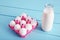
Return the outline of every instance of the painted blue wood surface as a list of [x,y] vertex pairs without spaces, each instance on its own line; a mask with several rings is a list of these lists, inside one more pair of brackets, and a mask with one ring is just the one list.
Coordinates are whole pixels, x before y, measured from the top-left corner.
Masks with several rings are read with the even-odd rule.
[[[0,0],[0,40],[6,40],[4,39],[9,40],[60,40],[60,7],[59,4],[60,6],[60,1],[58,0],[53,0],[55,1],[51,0]],[[15,17],[20,15],[24,12],[28,13],[27,14],[35,19],[37,19],[37,20],[39,23],[38,27],[29,34],[28,34],[26,38],[22,38],[18,36],[20,35],[18,35],[8,27],[9,22],[15,18]],[[46,3],[50,3],[50,4],[54,5],[54,9],[55,13],[54,12],[55,16],[53,28],[51,32],[43,32],[41,29],[41,22],[43,12],[44,6]],[[39,19],[40,21],[38,21]]]

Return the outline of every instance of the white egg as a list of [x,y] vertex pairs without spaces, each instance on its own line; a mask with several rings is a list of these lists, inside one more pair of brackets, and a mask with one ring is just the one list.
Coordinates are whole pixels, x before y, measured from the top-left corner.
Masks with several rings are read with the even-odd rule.
[[16,24],[14,28],[16,30],[20,30],[21,28],[22,27],[18,24]]
[[32,18],[29,16],[25,19],[28,20],[32,21]]
[[26,13],[21,13],[23,14],[20,16],[24,16],[26,18],[27,17]]
[[10,26],[13,27],[14,27],[16,23],[14,23],[16,22],[12,20],[10,23]]
[[32,25],[30,24],[26,24],[26,29],[30,31],[31,29],[32,31]]
[[26,36],[27,30],[25,28],[21,28],[19,32],[20,34],[24,36],[25,34]]
[[14,19],[20,21],[21,21],[21,17],[18,16]]
[[26,22],[25,20],[21,20],[21,24],[20,22],[21,26],[23,23],[25,26]]
[[31,24],[34,26],[38,25],[37,24],[37,21],[36,20],[32,20]]

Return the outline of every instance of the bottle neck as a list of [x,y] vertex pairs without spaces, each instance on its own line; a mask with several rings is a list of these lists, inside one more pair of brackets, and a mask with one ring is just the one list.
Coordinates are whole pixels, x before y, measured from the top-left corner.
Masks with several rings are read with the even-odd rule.
[[49,13],[53,12],[53,6],[50,4],[46,4],[45,6],[44,13]]

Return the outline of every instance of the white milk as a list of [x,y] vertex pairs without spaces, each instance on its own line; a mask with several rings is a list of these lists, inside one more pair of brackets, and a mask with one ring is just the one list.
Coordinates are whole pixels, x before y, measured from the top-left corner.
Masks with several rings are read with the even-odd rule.
[[54,12],[53,8],[49,3],[47,6],[46,4],[44,11],[43,12],[42,23],[42,28],[43,30],[48,32],[49,30],[50,32],[53,26],[54,16]]

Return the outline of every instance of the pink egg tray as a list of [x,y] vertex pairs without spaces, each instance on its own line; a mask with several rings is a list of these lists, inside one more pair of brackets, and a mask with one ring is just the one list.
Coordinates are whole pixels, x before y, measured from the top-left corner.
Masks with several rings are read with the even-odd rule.
[[38,22],[29,16],[24,13],[20,16],[18,16],[13,20],[9,23],[9,27],[18,34],[21,36],[19,37],[23,37],[23,38],[33,30],[38,26]]

